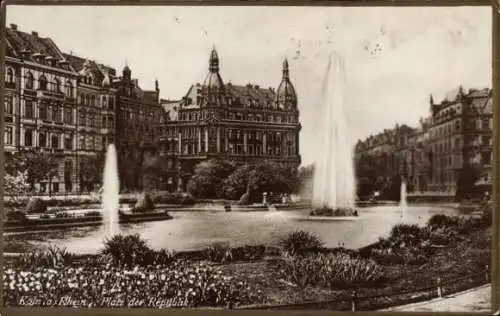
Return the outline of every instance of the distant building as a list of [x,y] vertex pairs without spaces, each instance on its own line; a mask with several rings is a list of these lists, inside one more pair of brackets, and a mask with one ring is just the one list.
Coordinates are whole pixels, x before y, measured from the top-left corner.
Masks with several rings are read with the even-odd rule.
[[243,86],[224,83],[219,73],[219,60],[216,50],[212,49],[209,60],[209,71],[203,83],[198,83],[191,86],[186,94],[180,102],[170,102],[164,101],[162,105],[168,114],[163,129],[163,154],[169,161],[168,165],[172,167],[172,173],[168,180],[171,189],[176,185],[178,190],[183,190],[193,171],[194,166],[201,161],[213,158],[223,158],[243,162],[254,162],[265,159],[273,160],[296,167],[300,164],[299,145],[299,132],[301,128],[295,90],[290,80],[288,61],[283,62],[282,79],[277,91],[272,88],[264,88],[249,84]]
[[447,95],[444,100],[436,104],[431,96],[429,101],[430,105],[429,117],[421,119],[417,128],[396,129],[387,131],[358,142],[356,146],[356,157],[364,153],[376,155],[384,154],[395,158],[394,170],[408,181],[408,188],[411,194],[426,194],[455,195],[457,188],[457,183],[459,172],[467,164],[480,166],[482,170],[482,183],[491,183],[492,171],[492,128],[493,124],[492,109],[492,93],[490,89],[477,90],[471,89],[466,93],[460,87]]

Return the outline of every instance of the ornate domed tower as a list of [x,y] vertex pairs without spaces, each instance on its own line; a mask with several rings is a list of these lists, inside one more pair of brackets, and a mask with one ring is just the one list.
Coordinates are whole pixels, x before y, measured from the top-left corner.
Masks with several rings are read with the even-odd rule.
[[296,109],[297,105],[297,98],[295,90],[290,80],[289,73],[289,66],[286,57],[283,63],[282,76],[282,80],[278,88],[277,93],[277,104],[278,108],[286,110],[291,110]]
[[122,71],[122,76],[124,80],[130,81],[131,79],[131,71],[128,65],[126,64]]
[[222,79],[219,73],[219,60],[217,52],[214,46],[210,54],[209,65],[209,72],[204,80],[203,89],[206,93],[205,96],[207,99],[208,103],[215,104],[219,104],[222,95],[224,90],[224,84]]

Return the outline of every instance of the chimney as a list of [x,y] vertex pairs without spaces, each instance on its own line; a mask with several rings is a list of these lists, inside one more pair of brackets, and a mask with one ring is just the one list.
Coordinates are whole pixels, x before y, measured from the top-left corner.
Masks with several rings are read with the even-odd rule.
[[10,24],[11,29],[13,30],[17,30],[18,27],[17,24]]
[[38,32],[34,31],[32,31],[32,35],[36,37],[38,37]]

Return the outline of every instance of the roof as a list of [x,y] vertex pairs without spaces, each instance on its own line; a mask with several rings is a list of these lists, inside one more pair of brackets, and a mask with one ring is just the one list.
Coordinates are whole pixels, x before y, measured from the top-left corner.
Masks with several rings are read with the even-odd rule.
[[65,57],[75,70],[80,73],[84,68],[85,62],[86,64],[87,60],[90,67],[89,69],[99,83],[101,83],[107,72],[113,78],[116,74],[116,70],[112,67],[101,64],[99,64],[94,61],[83,58],[72,54],[68,54],[64,53]]
[[[34,62],[38,62],[33,58],[33,54],[39,53],[53,58],[57,61],[61,61],[65,58],[61,51],[51,39],[47,37],[40,37],[37,32],[33,32],[30,34],[25,32],[19,31],[15,25],[11,25],[11,28],[6,28],[6,56],[17,58],[22,57],[22,52],[28,50],[29,54],[27,58]],[[60,64],[56,63],[53,67],[62,68]]]
[[234,98],[239,100],[241,104],[250,104],[254,102],[260,103],[262,105],[267,105],[275,102],[276,98],[276,92],[271,88],[265,89],[260,87],[256,85],[248,84],[244,86],[240,85],[226,84],[226,92]]
[[161,100],[161,105],[163,108],[168,118],[168,120],[177,120],[178,118],[178,111],[182,102],[182,100],[173,101],[169,100]]

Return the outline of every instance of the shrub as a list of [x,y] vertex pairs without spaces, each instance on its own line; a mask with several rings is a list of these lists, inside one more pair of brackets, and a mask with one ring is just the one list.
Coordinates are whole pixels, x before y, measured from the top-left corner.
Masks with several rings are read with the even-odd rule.
[[9,221],[23,221],[27,219],[25,213],[21,211],[17,210],[12,210],[14,211],[8,211],[6,214],[6,219]]
[[207,247],[205,251],[206,257],[207,260],[220,263],[231,261],[232,261],[232,253],[231,249],[228,244],[222,243],[214,243]]
[[315,254],[304,256],[295,256],[284,259],[283,273],[285,278],[302,287],[309,285],[330,288],[341,288],[373,284],[382,280],[384,275],[383,269],[375,261],[353,257],[349,255],[340,253],[336,254],[331,253],[329,254]]
[[101,212],[99,211],[88,211],[90,212],[86,212],[84,216],[89,217],[98,217],[102,216]]
[[490,203],[489,202],[487,206],[486,204],[482,211],[481,218],[484,227],[488,227],[492,225],[492,204]]
[[153,211],[154,209],[154,205],[152,200],[149,194],[143,192],[132,209],[133,212],[144,212]]
[[291,233],[280,241],[280,244],[285,254],[290,255],[303,254],[301,253],[312,251],[317,251],[323,249],[323,242],[319,238],[319,237],[312,233],[304,231],[296,231]]
[[235,261],[252,261],[259,260],[263,258],[266,250],[266,247],[263,245],[248,245],[244,246],[235,248],[232,249],[232,260]]
[[185,193],[164,193],[162,194],[155,195],[153,199],[152,199],[154,203],[182,205],[194,205],[196,201],[195,200],[192,195]]
[[456,217],[452,217],[442,214],[436,214],[431,217],[428,221],[427,226],[433,229],[447,227],[455,227],[457,222]]
[[76,257],[76,255],[72,253],[67,251],[66,248],[60,248],[56,246],[50,246],[47,250],[43,251],[39,250],[32,252],[24,253],[16,259],[15,267],[23,269],[32,269],[40,267],[49,268],[55,268],[68,265],[72,263]]
[[43,200],[39,198],[34,198],[30,200],[29,201],[26,207],[26,212],[31,213],[43,213],[47,212],[47,203]]
[[130,266],[136,264],[141,265],[145,265],[145,258],[151,253],[151,249],[147,245],[146,241],[141,238],[139,234],[129,235],[123,235],[119,234],[112,237],[112,238],[105,240],[104,250],[102,250],[102,254],[107,255],[111,255],[114,261],[120,265],[125,265]]

